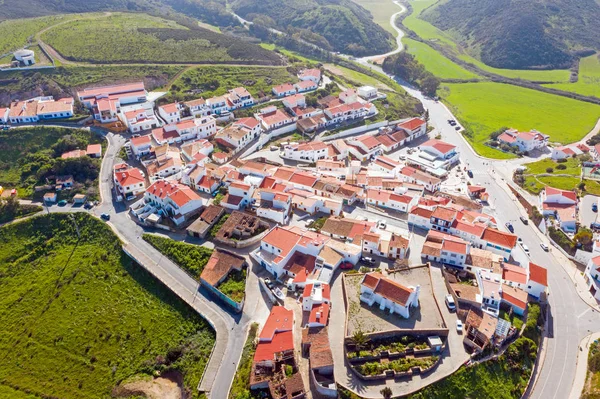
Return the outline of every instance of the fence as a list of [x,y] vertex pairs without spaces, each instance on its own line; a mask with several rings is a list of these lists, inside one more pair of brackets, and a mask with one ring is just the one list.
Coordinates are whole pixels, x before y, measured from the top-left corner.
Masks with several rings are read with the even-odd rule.
[[231,308],[234,312],[239,313],[242,311],[245,302],[245,298],[239,303],[235,301],[219,290],[215,287],[207,283],[203,280],[201,280],[202,286],[206,288],[210,293],[218,298],[226,305]]

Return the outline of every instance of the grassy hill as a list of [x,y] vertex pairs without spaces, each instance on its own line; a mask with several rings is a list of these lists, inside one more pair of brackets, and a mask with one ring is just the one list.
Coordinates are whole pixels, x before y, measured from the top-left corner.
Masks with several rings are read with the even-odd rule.
[[123,63],[144,62],[167,63],[252,63],[270,65],[282,64],[282,60],[278,55],[257,45],[237,39],[200,27],[192,21],[182,20],[177,21],[138,13],[116,13],[109,15],[97,15],[87,16],[54,26],[42,34],[41,39],[53,47],[64,57],[73,61],[83,61],[95,63]]
[[234,0],[230,2],[234,11],[243,17],[258,23],[291,33],[296,33],[298,37],[316,44],[327,49],[357,55],[366,55],[384,53],[391,50],[393,46],[392,35],[374,22],[371,13],[359,5],[349,0]]
[[551,84],[546,86],[589,96],[593,96],[600,98],[600,54],[595,54],[581,59],[579,65],[578,81],[574,83],[565,83]]
[[0,228],[0,316],[3,328],[0,337],[0,396],[14,398],[109,398],[115,385],[135,375],[174,370],[181,372],[186,389],[194,393],[214,343],[214,333],[208,324],[184,303],[123,253],[120,242],[107,225],[83,213],[71,214],[50,214]]
[[523,1],[501,0],[447,0],[425,10],[422,15],[424,19],[455,39],[473,55],[484,63],[493,67],[515,69],[542,68],[546,69],[570,67],[575,51],[600,48],[600,36],[597,29],[597,22],[600,18],[600,4],[595,0],[537,0]]

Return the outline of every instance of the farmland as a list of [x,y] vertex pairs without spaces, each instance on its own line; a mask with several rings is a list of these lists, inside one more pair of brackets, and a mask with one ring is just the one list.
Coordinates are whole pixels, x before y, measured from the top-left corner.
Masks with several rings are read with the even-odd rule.
[[368,10],[373,16],[373,21],[378,24],[393,35],[396,37],[397,33],[390,24],[390,17],[401,10],[392,0],[352,0],[356,3]]
[[[106,16],[79,19],[55,26],[43,33],[41,39],[54,48],[66,59],[93,63],[208,63],[214,62],[235,63],[281,64],[279,56],[254,44],[244,42],[239,39],[222,35],[216,32],[195,26],[195,29],[190,29],[174,21],[142,14],[127,14],[116,13]],[[80,40],[83,36],[87,40]]]
[[567,83],[551,84],[546,86],[562,90],[569,91],[588,96],[594,96],[600,98],[600,59],[598,54],[597,54],[580,59],[579,68],[579,80],[575,83]]
[[72,215],[57,214],[46,215],[1,228],[0,234],[0,312],[3,322],[3,332],[0,343],[3,355],[0,362],[0,396],[28,399],[30,394],[36,397],[84,398],[106,398],[120,381],[141,374],[151,374],[171,370],[182,373],[185,387],[192,391],[198,384],[215,339],[214,332],[205,321],[122,252],[120,243],[108,226],[85,214],[80,213]]
[[227,90],[240,86],[245,86],[254,97],[259,98],[264,94],[270,95],[272,86],[288,82],[293,83],[297,81],[297,77],[292,75],[284,68],[258,67],[220,66],[200,66],[186,71],[172,84],[170,95],[171,99],[186,100],[196,98],[200,95],[205,98],[226,94]]
[[592,129],[600,115],[600,106],[563,97],[548,94],[515,86],[489,82],[471,83],[446,84],[439,93],[448,104],[454,113],[471,133],[468,139],[474,147],[480,154],[496,158],[506,156],[498,151],[490,149],[483,144],[492,132],[503,126],[513,127],[522,130],[536,129],[550,136],[551,141],[566,143],[574,142],[580,139]]

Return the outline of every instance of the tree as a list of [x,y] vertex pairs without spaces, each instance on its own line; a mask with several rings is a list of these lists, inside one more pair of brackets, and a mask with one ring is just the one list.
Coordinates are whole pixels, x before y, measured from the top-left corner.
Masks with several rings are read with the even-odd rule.
[[391,388],[390,388],[386,386],[382,389],[380,391],[384,399],[391,399],[393,394]]
[[429,97],[433,97],[435,96],[440,84],[440,80],[431,73],[426,73],[424,77],[420,80],[420,87],[423,93]]
[[353,344],[354,344],[356,351],[357,352],[358,352],[365,347],[370,340],[366,334],[362,331],[361,330],[357,330],[353,335],[351,339]]
[[593,240],[593,232],[589,229],[586,227],[580,227],[577,233],[575,234],[574,238],[575,242],[576,242],[584,246],[587,246],[591,244]]
[[430,117],[428,109],[426,109],[424,114],[423,117],[426,122],[429,122]]

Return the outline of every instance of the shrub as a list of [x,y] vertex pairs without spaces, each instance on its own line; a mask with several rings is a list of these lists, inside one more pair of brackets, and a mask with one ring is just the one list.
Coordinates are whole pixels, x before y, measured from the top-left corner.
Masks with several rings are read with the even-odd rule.
[[181,242],[151,234],[143,234],[142,238],[174,262],[187,271],[196,278],[198,278],[211,255],[213,251],[207,248],[196,245]]
[[552,167],[548,167],[547,169],[546,167],[546,172],[549,173],[553,173],[553,171],[554,171]]
[[564,164],[560,164],[556,166],[556,169],[559,170],[564,170],[568,167]]

